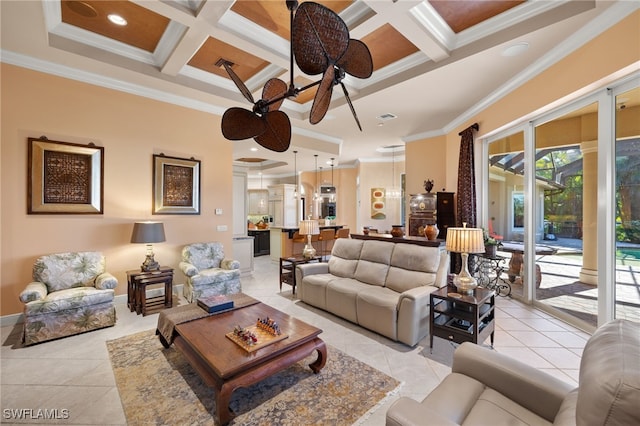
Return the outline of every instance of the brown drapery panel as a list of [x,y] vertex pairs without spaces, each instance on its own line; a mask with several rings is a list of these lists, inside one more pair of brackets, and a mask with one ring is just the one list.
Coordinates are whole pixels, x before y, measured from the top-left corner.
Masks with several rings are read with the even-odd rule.
[[[456,227],[462,227],[465,222],[468,227],[476,227],[477,223],[476,191],[474,149],[474,136],[473,132],[479,129],[478,123],[475,123],[458,134],[461,136],[458,173],[457,196]],[[458,255],[452,257],[453,267],[453,271],[459,271],[461,264],[460,256]]]

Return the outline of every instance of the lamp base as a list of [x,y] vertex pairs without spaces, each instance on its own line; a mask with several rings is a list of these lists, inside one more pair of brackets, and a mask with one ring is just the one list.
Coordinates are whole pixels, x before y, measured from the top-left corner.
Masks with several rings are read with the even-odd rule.
[[467,295],[471,295],[474,293],[474,289],[478,286],[477,281],[469,272],[468,267],[468,253],[461,253],[462,269],[459,275],[454,279],[454,283],[457,288],[459,293],[462,293]]
[[141,266],[141,271],[144,272],[148,272],[155,271],[160,269],[160,267],[159,263],[155,261],[154,256],[153,254],[147,254],[146,258],[142,265]]
[[316,251],[314,247],[309,243],[305,245],[305,246],[302,253],[304,258],[308,260],[314,258],[316,255]]
[[473,295],[475,288],[477,288],[477,283],[476,279],[470,276],[467,277],[463,276],[459,276],[454,279],[454,283],[459,293],[469,295]]

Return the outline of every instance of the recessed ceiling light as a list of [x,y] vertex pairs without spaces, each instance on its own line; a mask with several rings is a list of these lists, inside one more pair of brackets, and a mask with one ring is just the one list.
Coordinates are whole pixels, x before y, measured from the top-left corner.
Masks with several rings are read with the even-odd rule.
[[259,151],[258,150],[258,148],[254,147],[250,148],[250,151],[255,152]]
[[120,26],[124,26],[127,25],[127,21],[122,16],[115,14],[109,14],[108,17],[109,21],[115,24]]
[[503,49],[501,55],[507,57],[513,57],[525,52],[529,47],[529,43],[525,42],[520,42],[515,44],[514,44],[507,47]]

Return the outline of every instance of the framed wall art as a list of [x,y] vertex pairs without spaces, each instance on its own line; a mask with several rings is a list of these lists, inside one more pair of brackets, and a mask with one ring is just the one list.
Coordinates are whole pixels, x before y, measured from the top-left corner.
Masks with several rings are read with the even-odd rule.
[[200,160],[186,159],[153,154],[153,214],[200,214]]
[[44,136],[39,138],[28,138],[28,214],[103,214],[103,190],[104,148],[93,144],[85,145],[65,142],[51,141]]

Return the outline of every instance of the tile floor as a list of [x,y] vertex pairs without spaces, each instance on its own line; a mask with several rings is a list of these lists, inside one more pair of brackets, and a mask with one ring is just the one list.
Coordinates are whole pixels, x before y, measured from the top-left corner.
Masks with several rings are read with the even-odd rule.
[[[110,365],[105,341],[137,332],[155,328],[158,314],[142,317],[130,312],[123,303],[117,306],[118,320],[116,326],[25,348],[18,346],[20,326],[6,326],[1,328],[0,372],[2,417],[0,423],[11,424],[8,409],[68,409],[69,419],[58,420],[57,424],[108,425],[125,425],[126,421]],[[286,284],[281,293],[278,289],[278,265],[266,256],[255,258],[255,273],[242,279],[244,292],[274,307],[324,329],[321,336],[327,343],[404,382],[398,394],[391,397],[362,424],[369,425],[384,425],[386,409],[400,394],[420,400],[450,371],[448,367],[426,358],[421,353],[429,344],[428,337],[413,348],[395,342],[299,302]],[[515,357],[576,385],[581,352],[589,335],[544,313],[507,298],[497,298],[497,328],[495,338],[495,350]],[[451,343],[435,338],[434,345],[446,345]],[[57,423],[50,421],[30,421],[37,424]]]

